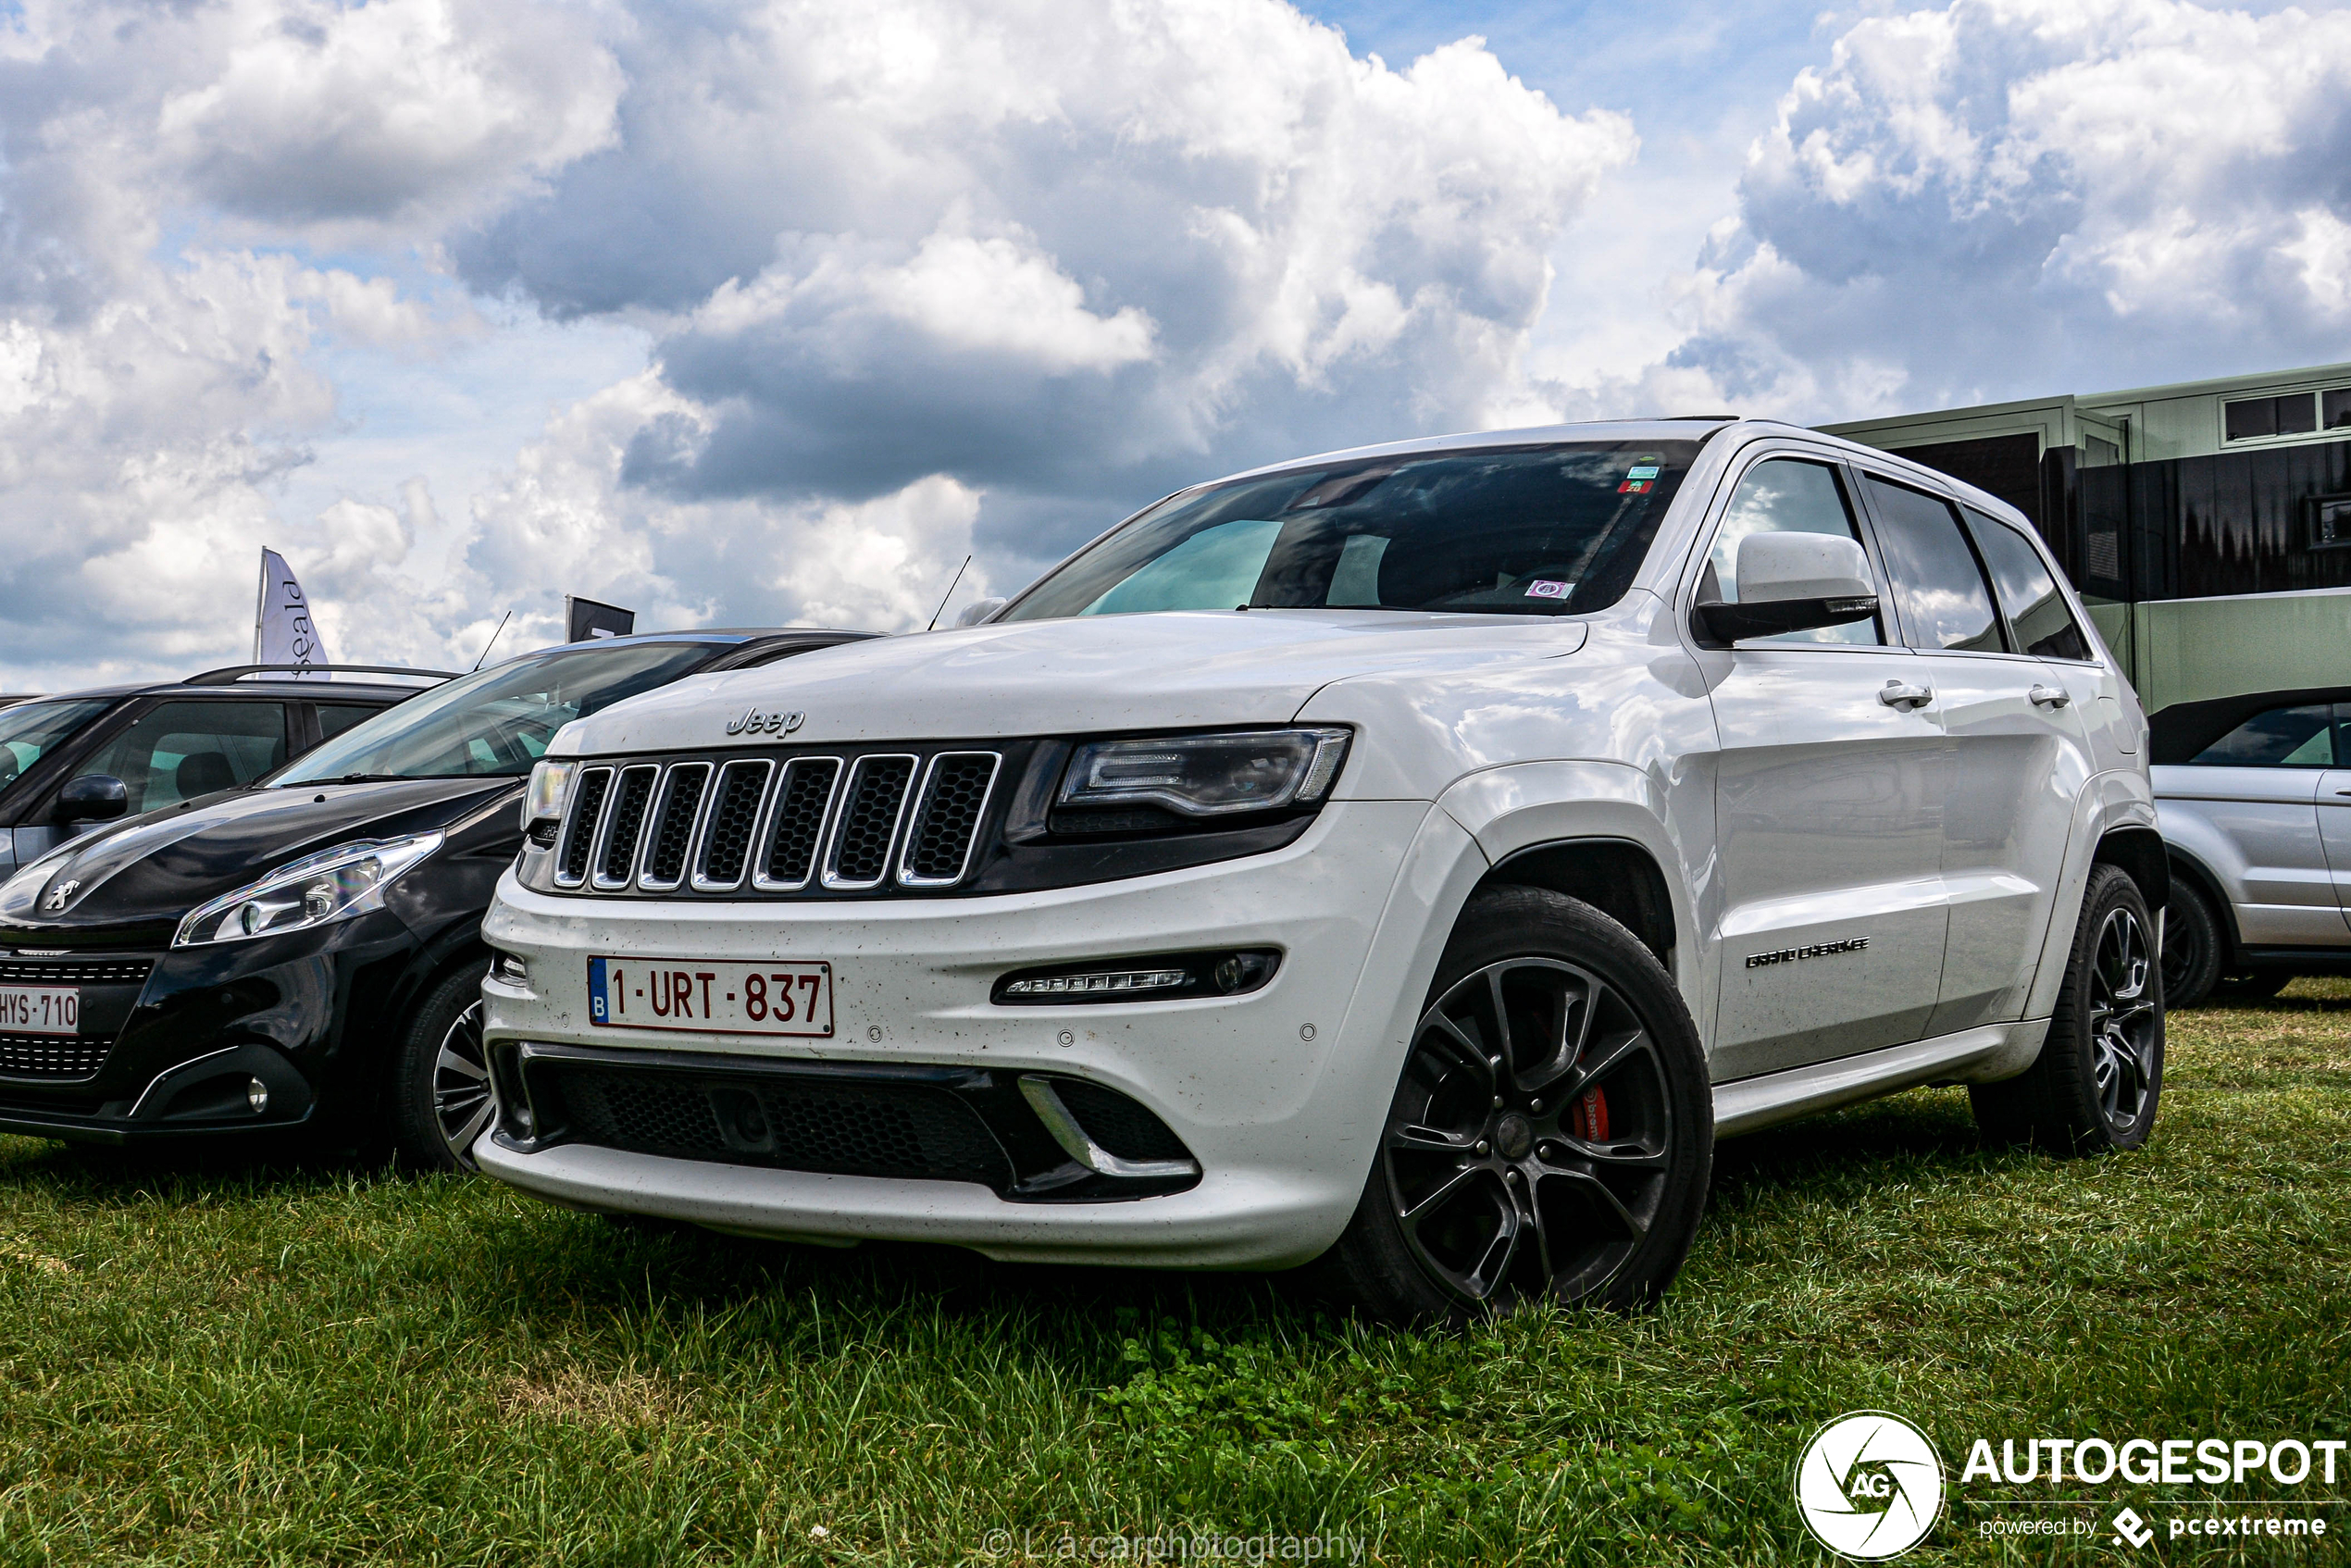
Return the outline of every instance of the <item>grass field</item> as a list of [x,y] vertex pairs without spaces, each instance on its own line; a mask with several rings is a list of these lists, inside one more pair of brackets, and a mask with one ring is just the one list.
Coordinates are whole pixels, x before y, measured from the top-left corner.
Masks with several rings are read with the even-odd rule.
[[[632,1231],[527,1201],[492,1183],[230,1166],[181,1169],[0,1139],[0,1562],[912,1563],[1060,1561],[1108,1533],[1361,1537],[1366,1562],[1819,1562],[1789,1498],[1794,1456],[1820,1422],[1862,1406],[1904,1412],[1932,1434],[1954,1471],[1974,1436],[2350,1437],[2351,983],[2303,981],[2273,1004],[2176,1016],[2158,1135],[2139,1154],[2071,1164],[1979,1147],[1961,1090],[1926,1091],[1723,1146],[1710,1219],[1665,1310],[1641,1320],[1533,1313],[1462,1334],[1399,1335],[1322,1317],[1263,1279],[997,1267],[948,1251],[873,1248],[840,1252]],[[1907,1562],[2294,1561],[2266,1541],[2121,1550],[2102,1525],[2116,1506],[2263,1494],[2246,1489],[2096,1487],[2101,1532],[2077,1545],[2006,1546],[1979,1533],[1998,1509],[1960,1500]],[[2351,1499],[2351,1476],[2298,1497]],[[2351,1535],[2351,1505],[2318,1510]],[[2351,1560],[2332,1538],[2307,1560]]]

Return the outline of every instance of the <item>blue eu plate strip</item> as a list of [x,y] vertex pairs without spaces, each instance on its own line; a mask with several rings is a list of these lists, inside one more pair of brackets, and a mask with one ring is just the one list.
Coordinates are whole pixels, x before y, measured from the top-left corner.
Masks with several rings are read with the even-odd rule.
[[606,988],[606,960],[600,957],[589,959],[589,982],[591,1019],[598,1024],[608,1021],[608,1012]]

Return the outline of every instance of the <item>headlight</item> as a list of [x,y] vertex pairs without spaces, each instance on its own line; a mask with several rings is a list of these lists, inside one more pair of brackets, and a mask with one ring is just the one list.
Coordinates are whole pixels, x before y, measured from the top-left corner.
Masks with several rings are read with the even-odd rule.
[[1099,741],[1079,745],[1073,755],[1058,801],[1072,807],[1156,805],[1190,816],[1204,817],[1318,803],[1329,790],[1346,754],[1351,731],[1337,728],[1255,731]]
[[206,902],[182,918],[172,940],[175,947],[236,940],[295,930],[361,915],[382,907],[384,889],[396,877],[441,847],[444,835],[439,830],[392,840],[348,843],[291,863],[261,879]]
[[535,764],[522,804],[522,828],[528,834],[536,824],[559,822],[569,787],[579,765],[574,761],[541,760]]

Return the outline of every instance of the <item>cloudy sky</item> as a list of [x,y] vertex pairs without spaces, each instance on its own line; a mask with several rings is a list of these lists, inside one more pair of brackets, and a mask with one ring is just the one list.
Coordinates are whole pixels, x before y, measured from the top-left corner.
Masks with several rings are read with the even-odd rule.
[[232,661],[248,649],[257,548],[274,544],[300,570],[339,658],[464,666],[510,609],[503,653],[554,640],[566,591],[638,607],[641,624],[921,625],[966,552],[977,557],[956,599],[1011,590],[1104,524],[1179,484],[1285,455],[1421,433],[1597,417],[1734,409],[1810,420],[2351,359],[2351,11],[2163,0],[1982,0],[1810,10],[1748,0],[676,0],[0,1],[0,690],[45,690]]

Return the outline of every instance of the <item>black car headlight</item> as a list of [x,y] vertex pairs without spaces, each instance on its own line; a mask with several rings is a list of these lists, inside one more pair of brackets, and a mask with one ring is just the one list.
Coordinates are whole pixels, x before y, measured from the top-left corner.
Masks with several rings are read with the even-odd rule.
[[436,830],[392,840],[356,841],[305,857],[198,907],[181,920],[173,937],[173,947],[231,941],[293,931],[369,913],[383,906],[383,892],[391,882],[440,848],[445,835]]
[[1155,806],[1196,819],[1320,804],[1329,791],[1344,761],[1352,732],[1340,728],[1312,728],[1112,740],[1081,743],[1074,751],[1057,800],[1060,805],[1075,808]]

